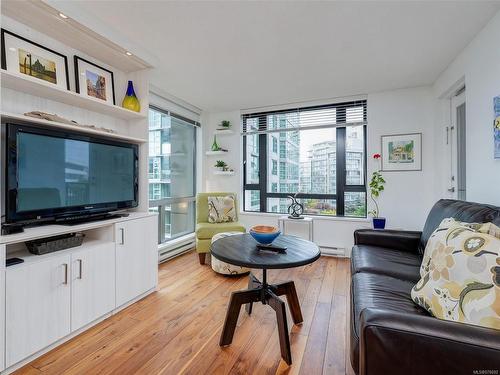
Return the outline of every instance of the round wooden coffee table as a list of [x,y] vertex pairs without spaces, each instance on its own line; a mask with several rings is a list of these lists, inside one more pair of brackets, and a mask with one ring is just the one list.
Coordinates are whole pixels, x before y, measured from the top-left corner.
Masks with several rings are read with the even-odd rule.
[[253,302],[260,302],[264,305],[268,305],[275,310],[278,326],[281,354],[285,362],[290,365],[292,362],[286,315],[285,303],[278,297],[285,294],[294,324],[300,324],[303,320],[299,302],[293,281],[276,284],[267,284],[267,269],[282,269],[302,266],[316,261],[321,255],[317,245],[309,241],[293,236],[281,235],[273,242],[273,246],[286,247],[286,251],[281,253],[258,249],[256,241],[248,234],[222,238],[211,244],[210,253],[216,258],[224,262],[235,265],[255,269],[263,269],[263,281],[259,280],[250,272],[247,290],[232,292],[219,345],[226,346],[231,344],[241,307],[245,303],[247,313],[251,314]]

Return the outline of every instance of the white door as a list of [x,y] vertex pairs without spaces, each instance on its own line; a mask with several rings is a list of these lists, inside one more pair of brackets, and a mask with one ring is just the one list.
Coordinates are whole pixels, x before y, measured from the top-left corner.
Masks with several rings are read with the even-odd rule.
[[5,368],[5,356],[4,343],[5,321],[4,317],[5,311],[5,257],[6,249],[5,245],[0,245],[0,372]]
[[90,243],[82,250],[76,252],[71,255],[72,278],[71,287],[71,327],[72,331],[76,330],[86,325],[107,313],[111,311],[115,308],[115,247],[113,242],[98,242],[95,244]]
[[70,255],[49,256],[44,260],[12,266],[6,269],[6,365],[8,367],[54,342],[70,333]]
[[454,95],[451,99],[451,125],[449,129],[450,170],[449,192],[451,198],[465,200],[466,198],[466,125],[465,118],[466,114],[465,91],[461,90],[458,95]]
[[117,307],[122,305],[149,290],[156,287],[157,283],[158,251],[157,246],[158,236],[157,232],[158,228],[157,216],[149,216],[144,218],[126,221],[115,225],[116,259],[116,303]]

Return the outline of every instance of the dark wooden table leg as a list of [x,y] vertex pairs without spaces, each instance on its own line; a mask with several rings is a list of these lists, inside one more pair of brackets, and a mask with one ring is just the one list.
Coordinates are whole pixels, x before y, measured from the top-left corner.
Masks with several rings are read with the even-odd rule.
[[289,281],[287,282],[269,286],[271,289],[277,296],[286,295],[287,300],[291,314],[294,324],[299,324],[303,322],[303,317],[301,311],[300,305],[296,291],[295,286],[293,281]]
[[288,365],[292,364],[291,352],[289,336],[287,324],[286,311],[285,303],[277,296],[272,292],[269,289],[266,293],[268,300],[268,304],[275,310],[276,314],[278,327],[281,355],[283,359]]
[[241,305],[259,301],[260,299],[260,292],[259,288],[254,290],[237,291],[232,293],[227,311],[223,329],[220,339],[219,345],[223,346],[231,344],[236,326],[239,314],[241,307]]
[[[254,276],[252,272],[250,272],[248,282],[248,288],[249,290],[254,289],[262,284],[261,283],[261,282]],[[247,313],[250,315],[252,311],[253,303],[254,302],[249,302],[251,303],[247,303],[245,307]]]

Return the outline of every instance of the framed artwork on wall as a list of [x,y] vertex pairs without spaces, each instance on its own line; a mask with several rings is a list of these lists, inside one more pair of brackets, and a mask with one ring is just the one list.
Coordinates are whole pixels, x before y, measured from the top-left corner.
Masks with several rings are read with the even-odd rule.
[[500,159],[500,96],[498,96],[493,99],[494,113],[494,123],[493,127],[494,145],[494,159]]
[[7,71],[41,80],[65,89],[70,90],[69,81],[68,64],[66,56],[55,51],[1,28],[1,47],[2,51],[1,68]]
[[422,133],[413,133],[409,134],[382,135],[381,139],[381,149],[382,171],[418,171],[422,170]]
[[93,63],[78,56],[74,56],[75,79],[76,83],[76,92],[86,96],[102,100],[112,105],[115,105],[115,100],[114,79],[113,72],[107,69]]

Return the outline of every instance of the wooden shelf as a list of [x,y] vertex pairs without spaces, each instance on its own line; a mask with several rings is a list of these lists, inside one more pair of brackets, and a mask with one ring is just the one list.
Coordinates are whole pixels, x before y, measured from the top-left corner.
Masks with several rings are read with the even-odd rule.
[[10,89],[51,100],[110,116],[128,120],[145,119],[148,115],[128,110],[116,105],[111,105],[99,99],[87,97],[71,91],[63,89],[57,86],[39,79],[27,76],[28,75],[18,74],[2,70],[1,73],[1,84],[2,88]]
[[144,212],[130,212],[128,217],[124,217],[84,223],[75,225],[64,225],[60,224],[46,225],[25,228],[24,232],[10,235],[0,235],[0,244],[10,244],[19,243],[35,239],[59,235],[69,233],[79,232],[99,228],[134,219],[157,215],[156,213]]
[[[56,5],[51,1],[3,1],[1,5],[2,15],[7,16],[65,44],[104,63],[119,69],[124,72],[132,72],[150,68],[155,64],[151,64],[155,59],[139,46],[129,44],[123,37],[119,42],[127,44],[121,45],[109,39],[110,33],[105,36],[104,30],[108,31],[104,23],[93,22],[86,26],[89,19],[92,15],[79,9],[77,4],[70,2],[60,2]],[[131,46],[134,55],[128,57],[125,53]],[[68,18],[63,20],[59,15],[59,11],[66,14]]]
[[40,119],[35,118],[23,115],[1,112],[0,114],[3,119],[17,120],[24,121],[28,121],[34,124],[40,125],[46,127],[51,127],[65,130],[69,130],[98,136],[113,139],[121,140],[129,142],[141,144],[141,143],[145,143],[148,141],[145,139],[137,138],[119,134],[115,133],[110,133],[90,128],[73,125]]
[[206,153],[204,153],[208,156],[219,155],[225,155],[229,152],[227,151],[206,151]]
[[84,238],[82,245],[45,254],[39,255],[32,254],[26,249],[17,250],[8,254],[8,257],[11,258],[16,257],[24,260],[24,262],[15,265],[9,266],[9,270],[11,266],[12,267],[20,267],[27,264],[43,261],[52,257],[62,255],[60,254],[65,253],[79,251],[84,248],[87,249],[92,247],[101,245],[106,244],[110,244],[114,245],[114,242],[110,241],[92,239],[88,239]]
[[229,129],[225,130],[216,129],[218,130],[215,130],[214,134],[217,135],[221,136],[225,135],[229,135],[234,134],[233,130]]
[[234,175],[235,172],[233,171],[214,171],[213,174],[216,175],[226,176],[230,176]]

